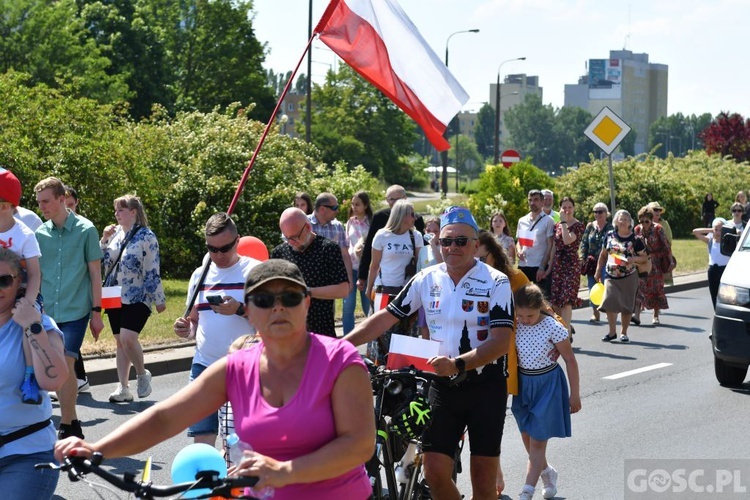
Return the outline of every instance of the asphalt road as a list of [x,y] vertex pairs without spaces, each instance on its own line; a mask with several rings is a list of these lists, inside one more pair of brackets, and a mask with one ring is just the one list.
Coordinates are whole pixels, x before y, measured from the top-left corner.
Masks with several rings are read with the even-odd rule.
[[[746,430],[750,403],[750,382],[735,391],[720,387],[715,379],[709,339],[712,311],[706,287],[668,295],[670,309],[662,313],[660,327],[650,326],[651,314],[643,313],[643,326],[630,329],[630,344],[600,342],[600,337],[606,333],[605,324],[593,325],[587,321],[591,310],[581,309],[574,312],[574,324],[577,331],[574,346],[581,372],[583,410],[572,417],[573,438],[550,440],[547,457],[560,473],[558,499],[698,498],[748,498],[747,492],[731,496],[711,496],[706,493],[713,484],[696,496],[656,494],[652,489],[637,495],[626,488],[626,475],[642,464],[625,461],[652,459],[645,472],[673,466],[669,459],[681,459],[678,465],[689,470],[717,463],[705,459],[724,459],[721,463],[743,468],[745,476],[733,475],[731,487],[750,487],[750,455]],[[94,440],[111,431],[131,416],[173,393],[187,381],[187,372],[153,377],[154,392],[148,400],[116,406],[106,401],[112,385],[92,387],[92,392],[79,398],[79,412],[87,437]],[[523,485],[526,465],[526,457],[514,419],[508,411],[503,443],[502,460],[507,486],[505,499],[516,499]],[[148,455],[154,456],[153,480],[157,483],[169,483],[171,460],[177,452],[191,441],[182,434],[144,453],[127,459],[110,461],[118,473],[139,471]],[[72,483],[62,477],[55,498],[76,499],[98,498],[86,485]],[[471,495],[468,471],[459,477],[459,488],[467,499]],[[114,497],[103,491],[104,498],[126,498],[125,494]],[[464,464],[468,466],[468,454],[465,450]],[[541,498],[540,488],[535,496]]]

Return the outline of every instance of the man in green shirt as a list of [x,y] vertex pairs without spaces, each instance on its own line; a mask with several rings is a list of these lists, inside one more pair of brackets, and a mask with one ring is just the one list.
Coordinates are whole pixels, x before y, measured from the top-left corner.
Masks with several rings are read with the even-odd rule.
[[74,372],[74,364],[80,350],[88,324],[96,340],[104,326],[101,316],[101,267],[102,252],[100,248],[98,231],[90,221],[68,210],[65,204],[65,187],[59,179],[50,177],[39,182],[34,188],[39,208],[46,222],[36,230],[36,237],[41,251],[40,264],[42,275],[41,291],[44,301],[45,312],[56,321],[60,330],[64,333],[65,351],[69,375],[58,394],[61,416],[58,435],[60,439],[71,436],[84,437],[76,414],[77,382]]

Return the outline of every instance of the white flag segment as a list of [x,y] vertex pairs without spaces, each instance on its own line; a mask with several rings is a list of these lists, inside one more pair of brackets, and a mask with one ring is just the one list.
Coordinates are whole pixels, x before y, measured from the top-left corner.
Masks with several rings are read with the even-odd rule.
[[430,142],[440,151],[449,149],[449,144],[442,136],[450,121],[468,100],[469,96],[445,65],[429,46],[414,25],[395,0],[331,0],[315,31],[324,43],[362,76],[379,89],[421,126]]

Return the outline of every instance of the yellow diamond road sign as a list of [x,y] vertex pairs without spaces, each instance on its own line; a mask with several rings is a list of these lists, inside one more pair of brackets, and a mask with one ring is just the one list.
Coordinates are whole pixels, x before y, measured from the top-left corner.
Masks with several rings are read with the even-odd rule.
[[583,133],[600,147],[608,155],[612,153],[618,146],[631,129],[620,117],[609,108],[605,106],[587,128]]

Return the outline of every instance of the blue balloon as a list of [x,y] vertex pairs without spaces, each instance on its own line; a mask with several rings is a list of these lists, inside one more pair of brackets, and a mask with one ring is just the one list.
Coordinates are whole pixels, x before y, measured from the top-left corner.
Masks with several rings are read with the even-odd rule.
[[[221,453],[215,448],[209,445],[200,443],[196,443],[187,446],[178,452],[173,461],[171,471],[171,475],[173,483],[179,483],[195,481],[197,472],[210,470],[218,472],[221,479],[227,476],[227,468],[226,463]],[[189,491],[183,494],[183,498],[193,498],[210,492],[207,488],[203,488]]]

